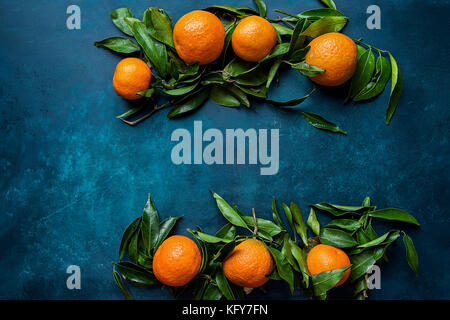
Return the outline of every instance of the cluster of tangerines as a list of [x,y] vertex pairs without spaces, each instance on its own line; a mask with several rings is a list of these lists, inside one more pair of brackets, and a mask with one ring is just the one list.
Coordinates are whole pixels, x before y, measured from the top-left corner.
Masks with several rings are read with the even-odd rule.
[[[198,274],[201,264],[201,254],[199,249],[195,242],[186,236],[179,235],[175,235],[166,239],[158,248],[153,259],[153,273],[160,282],[168,286],[174,287],[178,287],[186,285]],[[223,272],[228,280],[238,286],[246,288],[256,288],[262,286],[270,279],[267,276],[273,271],[273,260],[270,252],[262,241],[252,238],[241,241],[223,263]],[[319,244],[312,248],[307,257],[307,265],[309,273],[313,275],[328,271],[350,266],[350,259],[344,251],[338,248],[329,245]],[[351,272],[351,268],[347,269],[342,277],[335,287],[342,285],[348,278]]]
[[[188,13],[181,17],[174,26],[173,35],[173,40],[177,54],[182,60],[188,64],[198,63],[204,65],[214,62],[221,54],[224,47],[225,37],[225,29],[219,18],[212,13],[202,10],[197,10]],[[340,33],[331,32],[317,37],[309,44],[310,48],[305,58],[306,63],[326,70],[325,72],[311,77],[311,80],[318,84],[326,86],[338,86],[349,80],[354,74],[357,64],[357,47],[352,39]],[[244,61],[253,62],[258,62],[269,54],[276,44],[277,40],[276,30],[269,21],[259,16],[249,16],[242,19],[233,32],[231,42],[235,54]],[[152,75],[150,67],[143,61],[137,58],[125,58],[119,62],[114,73],[113,86],[118,95],[128,100],[135,100],[143,97],[137,93],[149,88]]]

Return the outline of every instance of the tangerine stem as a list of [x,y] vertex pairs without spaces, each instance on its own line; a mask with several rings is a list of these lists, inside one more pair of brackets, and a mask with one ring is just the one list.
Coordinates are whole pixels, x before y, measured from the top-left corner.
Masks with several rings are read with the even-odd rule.
[[143,121],[148,118],[152,115],[159,110],[164,108],[165,106],[166,108],[167,103],[160,106],[155,105],[154,109],[145,115],[138,119],[133,121],[129,121],[122,118],[119,119],[130,126],[133,126]]
[[257,221],[255,211],[253,207],[252,209],[252,213],[254,221],[254,230],[253,232],[256,236],[258,233]]

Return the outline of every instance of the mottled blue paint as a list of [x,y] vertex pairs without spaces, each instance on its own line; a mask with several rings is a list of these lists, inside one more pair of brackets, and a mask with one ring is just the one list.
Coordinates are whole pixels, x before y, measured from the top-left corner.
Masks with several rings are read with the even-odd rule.
[[[448,203],[449,197],[449,93],[446,78],[449,73],[449,44],[447,40],[449,1],[389,0],[336,1],[338,6],[351,20],[344,33],[392,51],[404,73],[404,94],[391,126],[383,124],[389,89],[375,101],[359,104],[343,104],[344,94],[337,90],[321,89],[303,105],[305,110],[319,113],[336,122],[350,134],[345,136],[318,131],[305,123],[299,113],[282,111],[266,104],[254,103],[251,110],[220,107],[211,102],[193,116],[168,122],[165,110],[135,128],[128,127],[114,117],[127,109],[127,103],[115,95],[111,83],[114,68],[120,57],[105,50],[93,47],[93,42],[120,33],[109,20],[109,11],[126,3],[137,16],[149,5],[165,7],[175,20],[188,11],[209,6],[217,1],[92,1],[12,1],[0,0],[0,95],[1,99],[0,126],[1,139],[0,158],[1,177],[0,184],[0,272],[0,299],[111,299],[122,298],[112,279],[110,262],[117,259],[117,251],[122,231],[141,212],[148,192],[152,192],[161,216],[184,215],[177,232],[186,234],[185,228],[200,225],[212,233],[224,223],[208,191],[212,189],[247,212],[253,207],[261,217],[269,217],[272,194],[283,202],[296,201],[305,212],[308,204],[323,201],[346,204],[358,204],[367,194],[381,207],[391,206],[403,208],[414,214],[422,224],[421,229],[406,228],[415,241],[420,258],[420,275],[416,278],[407,266],[401,241],[392,246],[388,254],[391,262],[382,265],[382,290],[370,293],[375,299],[414,299],[449,298],[449,260]],[[170,160],[170,132],[179,127],[192,129],[194,120],[203,120],[203,128],[280,128],[280,170],[277,176],[260,176],[258,166],[174,166]],[[294,71],[280,77],[282,85],[271,92],[272,96],[288,100],[310,91],[311,84]],[[270,16],[276,7],[291,12],[318,7],[319,1],[284,1],[268,1]],[[251,297],[282,299],[291,298],[286,284],[272,281],[267,286],[268,294],[256,291]],[[382,30],[369,30],[365,27],[366,7],[376,3],[382,8]],[[82,290],[68,291],[65,286],[67,265],[78,264],[82,271]],[[79,4],[82,12],[82,30],[66,30],[66,7],[71,4]],[[137,298],[162,299],[170,297],[168,290],[131,290]],[[234,5],[251,5],[249,1],[218,1]],[[297,290],[293,298],[304,298]],[[388,224],[382,223],[379,228],[387,230]],[[328,218],[320,215],[322,223]]]

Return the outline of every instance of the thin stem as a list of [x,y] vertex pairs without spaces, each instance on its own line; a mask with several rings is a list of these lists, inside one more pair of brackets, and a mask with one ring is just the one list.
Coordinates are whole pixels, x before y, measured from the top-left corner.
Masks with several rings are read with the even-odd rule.
[[299,19],[299,17],[298,16],[284,11],[277,9],[274,10],[274,11],[284,14],[291,17]]
[[166,107],[168,103],[167,103],[160,106],[155,105],[154,109],[145,115],[138,119],[133,121],[129,121],[122,118],[119,119],[130,126],[133,126],[145,120],[155,113],[156,112]]
[[258,229],[256,216],[254,208],[252,208],[252,213],[254,221],[254,230],[253,232],[256,236],[258,233]]
[[380,49],[365,43],[359,39],[353,39],[353,40],[370,48],[372,48],[380,52],[387,53],[388,53],[390,52],[386,50],[382,50]]

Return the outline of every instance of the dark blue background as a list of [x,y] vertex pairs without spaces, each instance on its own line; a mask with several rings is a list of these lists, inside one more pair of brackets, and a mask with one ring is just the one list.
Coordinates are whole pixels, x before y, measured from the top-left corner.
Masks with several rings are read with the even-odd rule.
[[[148,192],[152,192],[161,216],[185,215],[176,232],[186,234],[185,228],[201,225],[211,233],[224,223],[208,191],[212,189],[247,213],[253,206],[260,217],[270,217],[271,196],[275,195],[280,202],[296,201],[307,214],[307,204],[323,201],[344,204],[359,204],[368,194],[378,207],[402,207],[416,216],[422,225],[420,229],[407,228],[415,243],[420,257],[420,275],[416,278],[407,265],[401,240],[389,249],[390,262],[382,265],[382,289],[370,292],[371,297],[378,299],[449,299],[449,234],[448,230],[449,164],[448,58],[449,1],[389,0],[336,0],[339,9],[351,19],[344,33],[392,52],[404,73],[404,93],[390,127],[383,124],[389,89],[375,101],[361,104],[343,104],[343,92],[321,89],[303,104],[304,109],[322,114],[349,132],[348,137],[315,130],[303,120],[299,113],[282,111],[266,104],[253,103],[252,110],[224,108],[209,102],[198,112],[181,120],[167,121],[165,109],[137,127],[129,127],[114,117],[127,109],[127,103],[115,95],[111,84],[114,68],[121,57],[93,46],[94,41],[121,34],[110,21],[109,14],[112,9],[128,5],[138,18],[148,5],[164,7],[176,20],[186,12],[213,4],[252,5],[251,1],[162,1],[12,1],[0,0],[0,129],[1,137],[0,160],[1,175],[0,186],[0,298],[41,299],[117,299],[123,296],[112,280],[111,261],[117,260],[117,251],[123,229],[142,212]],[[250,165],[218,166],[197,165],[174,166],[170,160],[172,131],[180,127],[192,130],[194,120],[203,120],[203,128],[280,128],[280,170],[277,176],[259,176],[259,166]],[[285,100],[303,95],[312,85],[294,71],[281,77],[281,86],[270,94]],[[275,8],[291,12],[320,7],[319,1],[285,1],[267,1],[271,17]],[[70,291],[66,287],[66,267],[72,264],[80,265],[82,273],[82,289]],[[382,9],[382,30],[366,29],[366,7],[377,3]],[[267,286],[269,294],[254,292],[253,298],[291,298],[286,284],[272,281]],[[75,3],[81,7],[82,29],[70,31],[66,28],[66,7]],[[158,299],[171,297],[167,290],[153,289],[149,290],[131,289],[135,297]],[[297,290],[293,298],[304,298]],[[376,224],[383,231],[388,224]]]

